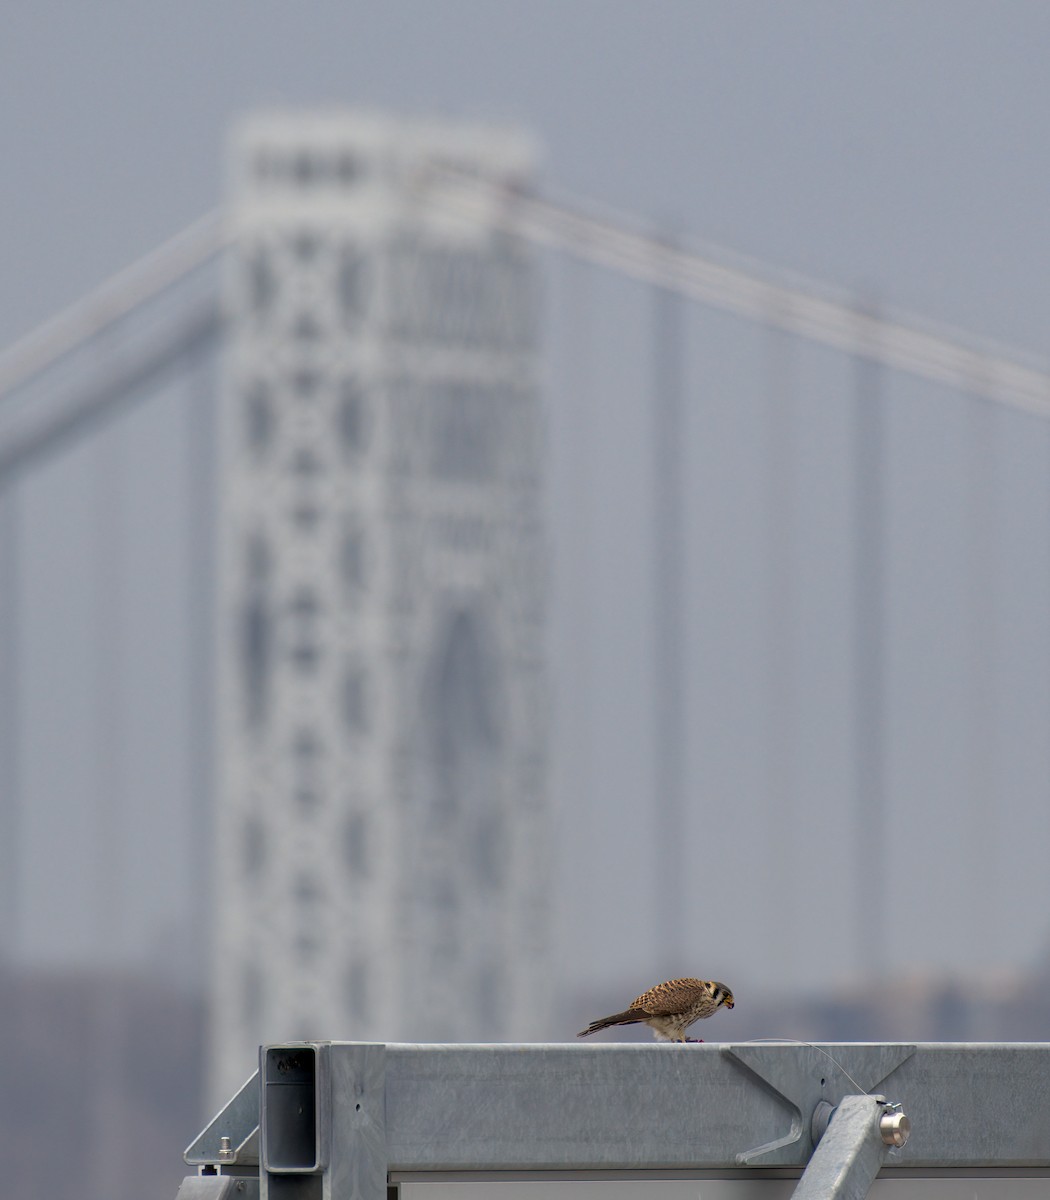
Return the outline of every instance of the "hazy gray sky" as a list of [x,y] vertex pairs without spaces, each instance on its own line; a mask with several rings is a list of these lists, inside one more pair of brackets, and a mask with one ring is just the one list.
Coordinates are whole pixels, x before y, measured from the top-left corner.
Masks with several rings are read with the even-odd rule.
[[[804,1],[422,0],[415,2],[42,3],[13,5],[0,44],[0,345],[7,344],[221,200],[226,132],[236,114],[261,105],[363,105],[524,122],[546,145],[545,184],[686,229],[700,238],[1042,355],[1048,312],[1050,8],[1039,0],[994,4],[958,0]],[[798,810],[779,817],[764,805],[762,722],[765,513],[761,342],[723,319],[690,313],[690,589],[691,785],[698,807],[686,836],[694,853],[691,972],[713,959],[737,988],[823,982],[856,968],[848,943],[853,900],[849,699],[849,407],[849,365],[798,350],[792,465],[795,611],[790,653],[801,678],[795,722]],[[993,423],[995,604],[995,779],[1004,799],[1001,821],[955,806],[973,769],[969,615],[959,591],[967,579],[969,418],[934,388],[895,383],[890,420],[890,770],[894,874],[881,898],[907,928],[893,946],[894,966],[1008,966],[1029,963],[1046,938],[1047,603],[1047,439],[1036,422]],[[588,885],[569,892],[565,956],[597,978],[647,978],[656,878],[634,832],[652,779],[648,734],[648,451],[650,364],[644,292],[556,270],[551,287],[555,512],[560,646],[580,652],[573,612],[592,611],[588,649],[561,685],[563,712],[588,695],[594,704],[585,750],[563,769],[563,783],[587,789],[565,821]],[[53,630],[75,628],[95,569],[75,532],[92,469],[88,459],[55,464],[25,489],[32,594],[69,582],[28,630],[35,662],[73,662],[84,647],[59,649]],[[34,864],[47,859],[47,798],[62,790],[62,769],[49,785],[47,735],[91,700],[64,693],[62,670],[34,677]],[[129,534],[147,553],[154,521],[170,522],[155,595],[137,582],[138,601],[164,629],[179,627],[179,601],[163,583],[179,579],[186,529],[158,502],[138,509]],[[175,472],[178,401],[165,401],[125,434],[130,473]],[[590,579],[573,576],[572,518],[581,494],[591,515]],[[587,439],[565,410],[563,390],[573,368],[586,377]],[[71,920],[37,883],[35,937]],[[593,312],[577,330],[564,288],[593,288]],[[178,695],[185,682],[176,660],[148,667]],[[968,875],[979,862],[996,885],[988,905]],[[769,848],[772,821],[786,834],[787,862]],[[175,753],[163,785],[177,796],[183,770]],[[771,871],[787,890],[781,903],[767,904]],[[149,771],[130,765],[131,785],[148,791]],[[87,915],[67,940],[87,939]],[[163,738],[149,753],[174,754]]]
[[212,205],[220,197],[224,139],[231,116],[258,104],[365,104],[522,120],[544,138],[550,182],[631,211],[673,220],[700,236],[820,278],[875,288],[891,302],[1040,351],[1043,341],[1043,276],[1033,262],[1050,229],[1046,192],[1050,152],[1041,124],[1050,94],[1045,66],[1050,10],[1037,0],[992,5],[964,0],[884,0],[878,5],[699,0],[532,0],[528,3],[455,0],[379,3],[321,0],[295,7],[278,0],[141,4],[108,0],[86,5],[48,1],[11,7],[0,52],[3,272],[0,281],[0,337],[5,343]]

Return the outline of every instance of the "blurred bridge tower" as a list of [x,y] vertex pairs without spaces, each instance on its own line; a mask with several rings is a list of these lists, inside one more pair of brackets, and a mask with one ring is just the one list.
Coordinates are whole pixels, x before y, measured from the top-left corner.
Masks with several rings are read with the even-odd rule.
[[218,1100],[252,1072],[259,1043],[304,1038],[451,1041],[545,1037],[548,833],[544,663],[545,605],[535,259],[527,245],[489,223],[444,216],[419,201],[429,171],[449,167],[506,185],[528,180],[536,156],[532,142],[517,131],[343,114],[254,117],[237,136],[228,281],[229,349],[220,434],[217,848],[211,1089]]

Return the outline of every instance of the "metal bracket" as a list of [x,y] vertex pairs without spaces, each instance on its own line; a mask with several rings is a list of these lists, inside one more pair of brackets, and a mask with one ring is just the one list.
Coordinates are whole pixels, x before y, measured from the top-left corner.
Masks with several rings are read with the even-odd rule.
[[736,1162],[742,1165],[798,1165],[808,1160],[819,1137],[819,1130],[814,1130],[814,1117],[822,1101],[833,1110],[845,1096],[873,1090],[916,1051],[914,1045],[884,1044],[852,1044],[831,1046],[827,1049],[795,1044],[758,1043],[722,1046],[722,1054],[760,1081],[792,1114],[788,1133],[736,1155]]
[[186,1164],[198,1166],[211,1165],[217,1166],[258,1161],[258,1133],[260,1117],[260,1096],[259,1074],[257,1070],[226,1105],[197,1136],[183,1153]]

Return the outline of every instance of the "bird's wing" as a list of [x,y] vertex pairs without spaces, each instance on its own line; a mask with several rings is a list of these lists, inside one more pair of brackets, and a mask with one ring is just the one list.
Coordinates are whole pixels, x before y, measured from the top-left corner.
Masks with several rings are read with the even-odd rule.
[[710,989],[708,984],[704,981],[693,978],[685,978],[673,980],[657,985],[637,998],[630,1006],[631,1010],[641,1010],[653,1016],[672,1015],[683,1012],[703,996],[709,995]]

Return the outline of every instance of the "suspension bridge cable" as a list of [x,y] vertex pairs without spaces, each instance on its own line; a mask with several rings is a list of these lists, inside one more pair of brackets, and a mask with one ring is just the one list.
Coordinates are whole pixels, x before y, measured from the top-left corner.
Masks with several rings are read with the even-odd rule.
[[[672,244],[623,214],[611,214],[576,200],[559,200],[509,186],[505,183],[435,166],[417,179],[417,199],[459,219],[483,222],[728,313],[741,316],[846,353],[876,360],[882,365],[973,394],[976,382],[983,399],[1043,417],[1050,416],[1050,376],[1044,364],[1024,361],[1014,349],[908,315],[858,315],[854,298],[817,283],[741,260],[730,262],[726,251]],[[221,210],[213,210],[0,354],[0,397],[218,254],[232,240]]]
[[177,283],[217,254],[228,244],[229,235],[221,210],[213,210],[113,276],[68,308],[59,313],[0,353],[0,399],[78,347]]
[[938,327],[911,316],[858,313],[854,298],[821,285],[781,273],[775,278],[767,268],[719,261],[725,253],[670,245],[656,233],[636,228],[629,218],[601,214],[510,187],[504,183],[442,168],[419,177],[420,196],[449,214],[493,224],[505,231],[586,259],[646,283],[677,291],[693,300],[841,351],[973,394],[976,380],[983,399],[1042,417],[1050,416],[1050,375],[1045,366],[1023,362],[1018,352],[954,329]]
[[184,359],[216,341],[222,329],[222,317],[217,299],[201,301],[184,316],[170,320],[161,337],[154,337],[145,345],[123,353],[121,358],[101,380],[92,378],[38,414],[35,410],[25,419],[0,425],[0,485],[21,474],[59,447],[70,443],[116,412],[146,398],[148,387],[168,377]]

